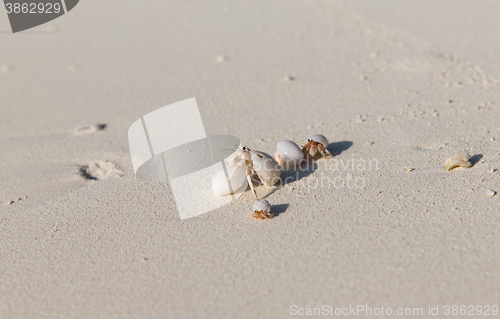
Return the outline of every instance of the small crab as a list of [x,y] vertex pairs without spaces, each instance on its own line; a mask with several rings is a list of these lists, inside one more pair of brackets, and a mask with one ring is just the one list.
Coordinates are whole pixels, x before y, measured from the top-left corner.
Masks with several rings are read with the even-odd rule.
[[320,134],[315,134],[308,139],[308,143],[306,145],[302,146],[302,150],[306,156],[308,154],[313,157],[319,152],[320,152],[323,157],[327,157],[332,155],[331,154],[327,148],[329,144],[329,143],[326,137]]
[[262,220],[265,219],[271,219],[275,216],[274,214],[270,212],[271,205],[270,204],[267,200],[261,200],[256,202],[255,202],[252,208],[254,212],[252,216],[253,218]]

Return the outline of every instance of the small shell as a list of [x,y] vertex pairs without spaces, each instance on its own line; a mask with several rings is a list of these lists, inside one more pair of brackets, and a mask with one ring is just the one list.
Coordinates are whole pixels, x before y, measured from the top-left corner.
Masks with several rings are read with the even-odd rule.
[[318,134],[312,135],[314,136],[309,137],[309,140],[311,140],[315,142],[321,143],[324,147],[326,150],[328,147],[329,143],[327,139],[324,135]]
[[2,65],[1,70],[5,73],[9,72],[13,69],[8,65]]
[[258,174],[259,178],[265,185],[270,186],[274,185],[279,181],[281,173],[281,169],[278,163],[269,155],[263,152],[257,151],[250,151],[251,157],[253,163],[253,167]]
[[454,156],[446,160],[444,166],[445,164],[445,169],[448,170],[448,171],[458,167],[470,168],[472,165],[469,160],[469,155],[467,151],[463,151],[463,152],[458,153]]
[[106,124],[102,124],[96,123],[97,124],[88,125],[84,125],[78,126],[74,128],[74,133],[77,134],[83,134],[94,133],[98,131],[104,130],[106,126]]
[[491,190],[487,190],[486,193],[486,195],[490,196],[494,196],[496,195],[496,191]]
[[[215,174],[212,179],[212,189],[213,193],[217,196],[226,196],[231,194],[231,190],[233,193],[237,193],[245,191],[248,186],[248,182],[246,178],[246,165],[242,165],[244,166],[227,167],[227,172],[229,177],[233,176],[232,177],[230,182],[231,188],[229,186],[228,178],[223,170],[220,171]],[[238,169],[234,175],[232,175],[235,169]]]
[[255,202],[252,208],[254,212],[252,216],[257,219],[270,219],[274,217],[274,215],[270,211],[271,206],[269,202],[266,200],[260,200],[256,202]]
[[277,161],[280,165],[295,166],[299,165],[304,158],[304,154],[301,148],[297,144],[292,141],[288,140],[284,140],[277,143],[277,152],[275,153],[275,157]]

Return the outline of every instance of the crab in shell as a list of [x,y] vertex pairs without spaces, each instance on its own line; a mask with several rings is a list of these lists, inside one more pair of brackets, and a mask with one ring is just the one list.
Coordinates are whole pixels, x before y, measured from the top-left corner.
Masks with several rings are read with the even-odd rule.
[[281,169],[278,163],[269,155],[263,152],[257,151],[251,151],[248,147],[244,146],[236,151],[227,158],[225,162],[227,170],[228,176],[227,178],[223,170],[216,173],[212,180],[212,190],[215,195],[222,196],[233,194],[237,191],[244,191],[249,183],[255,199],[259,200],[254,187],[254,183],[252,179],[252,174],[256,174],[259,179],[264,185],[269,186],[275,185],[279,181],[281,173]]
[[332,156],[331,155],[327,148],[328,148],[329,143],[326,137],[320,134],[315,134],[309,138],[307,144],[301,147],[305,155],[309,154],[309,155],[313,157],[319,152],[324,157]]

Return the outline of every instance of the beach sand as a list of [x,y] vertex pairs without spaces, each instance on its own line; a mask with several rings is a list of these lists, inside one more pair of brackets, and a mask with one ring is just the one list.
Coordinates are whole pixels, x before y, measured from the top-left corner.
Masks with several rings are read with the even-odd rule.
[[[441,317],[446,305],[498,305],[500,294],[500,197],[488,191],[499,191],[500,113],[500,62],[494,58],[500,43],[492,40],[500,29],[500,20],[492,18],[496,3],[484,0],[484,10],[468,8],[466,0],[431,3],[384,1],[378,5],[358,0],[348,3],[338,1],[110,1],[101,3],[82,1],[71,12],[51,22],[19,34],[1,33],[0,116],[0,318],[287,318],[293,315],[291,307],[303,308],[368,306],[372,308],[422,308],[424,319],[430,307],[439,307]],[[169,185],[135,180],[126,133],[133,122],[154,109],[196,96],[207,135],[234,135],[250,148],[274,154],[276,142],[287,139],[303,143],[316,132],[328,137],[334,158],[318,159],[315,167],[278,189],[259,187],[256,193],[267,198],[278,217],[262,222],[251,218],[254,199],[250,191],[225,206],[198,217],[180,220]],[[89,180],[79,174],[80,168],[104,160],[117,166],[105,179]],[[472,157],[472,168],[445,171],[444,160],[465,149]],[[73,134],[74,126],[103,123],[106,128],[93,134]],[[469,13],[492,28],[462,19]],[[8,29],[7,17],[0,14],[0,27]]]

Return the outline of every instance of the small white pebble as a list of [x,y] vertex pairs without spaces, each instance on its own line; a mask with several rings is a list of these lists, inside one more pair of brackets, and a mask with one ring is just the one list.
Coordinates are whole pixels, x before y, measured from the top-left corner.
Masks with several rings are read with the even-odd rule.
[[225,62],[226,61],[226,57],[221,55],[220,55],[216,57],[216,61],[219,63]]
[[486,195],[491,196],[495,196],[496,194],[496,192],[492,190],[487,190],[486,193]]
[[283,80],[285,82],[290,82],[294,80],[294,78],[290,76],[285,76]]
[[359,123],[361,123],[365,121],[366,117],[366,115],[357,115],[356,121]]

